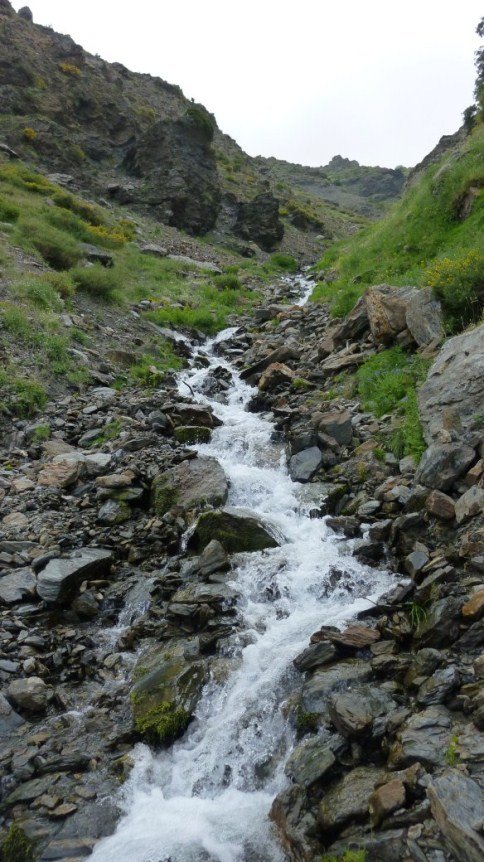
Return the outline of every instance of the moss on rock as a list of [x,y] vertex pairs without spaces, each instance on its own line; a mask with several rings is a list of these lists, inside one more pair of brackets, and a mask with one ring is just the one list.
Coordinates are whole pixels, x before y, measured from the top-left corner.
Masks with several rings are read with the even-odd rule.
[[5,839],[1,845],[1,859],[5,862],[34,862],[34,848],[33,844],[20,827],[16,823],[12,823],[8,831]]
[[175,439],[180,443],[187,445],[193,445],[201,443],[206,443],[210,442],[212,433],[211,429],[203,426],[180,426],[174,429],[174,433]]

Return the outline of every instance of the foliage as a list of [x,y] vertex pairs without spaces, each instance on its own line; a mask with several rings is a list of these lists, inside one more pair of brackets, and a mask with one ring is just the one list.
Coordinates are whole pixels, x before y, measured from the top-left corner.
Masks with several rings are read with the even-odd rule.
[[45,441],[49,439],[51,435],[51,429],[50,425],[46,424],[40,424],[35,427],[34,433],[33,431],[32,441],[35,445]]
[[118,277],[115,269],[106,269],[99,262],[87,267],[78,267],[72,270],[70,274],[78,290],[88,294],[98,299],[109,301],[113,299],[115,291],[120,286]]
[[93,226],[99,226],[105,224],[105,218],[100,208],[81,199],[65,191],[58,191],[51,198],[57,206],[71,211],[86,222]]
[[1,857],[4,862],[34,862],[35,858],[34,853],[34,847],[31,841],[27,837],[22,829],[16,823],[12,823],[4,840],[1,847]]
[[[168,744],[174,741],[184,731],[188,724],[190,716],[182,707],[175,708],[173,704],[168,702],[164,702],[143,712],[141,709],[135,717],[135,725],[139,733],[150,741],[154,743]],[[133,693],[131,697],[135,707],[140,697]]]
[[242,286],[236,274],[228,273],[224,273],[220,275],[214,276],[213,283],[216,287],[221,288],[226,288],[234,290],[240,289]]
[[276,252],[271,255],[270,259],[270,263],[274,267],[289,272],[293,273],[297,272],[299,266],[297,261],[291,255],[280,252]]
[[445,759],[447,764],[452,767],[457,765],[459,761],[460,756],[459,745],[459,740],[457,735],[453,735],[450,742],[448,747],[445,753]]
[[367,862],[368,857],[366,852],[364,849],[354,850],[350,850],[344,851],[343,855],[336,856],[332,854],[326,854],[321,857],[321,862]]
[[458,331],[464,328],[468,323],[477,322],[481,318],[484,307],[484,253],[477,250],[472,250],[453,259],[447,257],[438,259],[427,269],[426,278],[434,293],[441,302],[445,317],[451,331]]
[[31,217],[19,219],[18,226],[19,238],[31,245],[40,253],[45,262],[57,270],[69,269],[77,263],[81,256],[81,250],[77,242],[66,233],[48,224],[39,218]]
[[81,76],[81,70],[74,64],[65,61],[59,62],[59,68],[62,73],[68,76],[77,77]]
[[[39,276],[34,275],[26,278],[16,283],[12,289],[13,295],[19,298],[27,300],[39,309],[49,310],[58,312],[63,309],[64,303],[54,285],[53,281],[50,277],[50,272]],[[66,282],[61,284],[63,290],[65,290],[70,282],[66,273]]]
[[26,127],[23,131],[23,137],[27,142],[31,143],[36,140],[38,134],[35,129],[34,129],[30,127]]
[[196,126],[203,134],[208,143],[213,140],[215,128],[214,124],[209,114],[202,106],[192,105],[187,109],[186,114],[194,126]]
[[7,222],[15,222],[18,218],[20,214],[20,209],[16,204],[12,203],[4,198],[0,197],[0,221]]
[[47,398],[46,394],[41,384],[34,380],[20,376],[16,376],[14,370],[10,369],[8,371],[4,370],[0,370],[0,409],[2,412],[6,410],[21,418],[27,418],[33,415],[45,405]]
[[182,364],[180,358],[174,354],[169,342],[162,340],[157,345],[157,356],[145,354],[134,364],[129,368],[129,376],[135,382],[148,387],[155,386],[163,377],[166,371],[173,370],[179,370]]

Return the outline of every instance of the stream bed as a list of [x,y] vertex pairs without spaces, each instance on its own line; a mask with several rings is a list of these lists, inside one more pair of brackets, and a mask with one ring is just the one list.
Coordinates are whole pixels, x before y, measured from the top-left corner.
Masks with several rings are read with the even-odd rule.
[[[187,395],[187,382],[198,402],[210,405],[223,424],[214,431],[211,443],[197,446],[198,453],[217,458],[230,480],[229,505],[252,509],[281,539],[281,547],[232,557],[232,588],[237,591],[241,630],[231,639],[227,659],[229,670],[224,681],[211,680],[205,688],[195,718],[182,738],[169,749],[156,753],[143,744],[136,746],[134,768],[121,793],[122,817],[114,834],[100,842],[95,849],[92,862],[283,862],[284,858],[267,815],[275,796],[288,784],[283,766],[294,743],[294,733],[283,713],[284,704],[302,680],[291,662],[308,644],[309,636],[324,624],[341,626],[390,587],[390,575],[360,564],[351,554],[351,544],[340,541],[322,519],[309,517],[314,505],[307,491],[312,487],[292,482],[288,474],[283,443],[274,442],[274,425],[269,417],[249,412],[246,407],[256,390],[241,380],[234,366],[218,354],[218,346],[234,334],[233,328],[208,341],[201,350],[208,364],[203,369],[194,365],[180,376],[180,394]],[[203,394],[207,378],[219,365],[230,373],[231,385],[223,404]],[[329,573],[335,564],[344,573],[336,585],[332,587]],[[308,298],[311,284],[300,278],[301,304]]]

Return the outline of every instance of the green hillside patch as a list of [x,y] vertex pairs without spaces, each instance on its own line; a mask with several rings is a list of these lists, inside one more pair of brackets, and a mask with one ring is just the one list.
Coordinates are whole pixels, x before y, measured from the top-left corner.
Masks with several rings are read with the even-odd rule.
[[[341,316],[347,313],[368,286],[381,283],[422,286],[429,283],[439,260],[445,258],[451,261],[464,261],[471,251],[484,253],[484,207],[482,189],[484,182],[484,128],[481,123],[472,134],[414,181],[401,201],[394,205],[386,217],[379,222],[363,229],[357,235],[335,245],[324,254],[317,268],[332,273],[333,282],[318,285],[312,295],[313,301],[330,301],[332,316]],[[439,288],[434,278],[433,286],[439,296]],[[472,259],[469,263],[474,272],[475,265]],[[456,321],[452,320],[449,325],[456,326]]]

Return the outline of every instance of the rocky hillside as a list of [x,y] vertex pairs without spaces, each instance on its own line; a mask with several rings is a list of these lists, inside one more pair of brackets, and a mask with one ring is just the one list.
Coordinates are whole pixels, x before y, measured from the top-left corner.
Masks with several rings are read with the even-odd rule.
[[326,166],[316,167],[308,167],[272,158],[264,158],[260,157],[256,160],[264,174],[272,179],[281,192],[286,185],[289,189],[295,188],[310,198],[321,199],[351,212],[357,212],[367,216],[381,215],[386,205],[399,198],[403,190],[408,172],[406,168],[401,167],[393,169],[363,166],[356,161],[336,155]]
[[[325,183],[326,194],[285,176],[282,190],[277,171],[268,171],[266,163],[249,158],[232,139],[220,131],[214,117],[203,106],[187,101],[180,88],[152,76],[132,73],[119,63],[110,64],[84,51],[72,38],[33,23],[27,9],[16,15],[8,0],[0,0],[0,138],[28,162],[68,183],[71,188],[124,205],[192,234],[209,234],[215,241],[229,243],[235,249],[252,255],[259,247],[267,251],[279,247],[316,256],[322,247],[314,238],[321,235],[327,239],[346,235],[364,220],[360,213],[372,210],[361,206],[361,200],[399,193],[398,172],[358,168],[359,181],[355,182],[335,167],[334,181],[340,186]],[[349,183],[352,193],[342,197],[338,190]],[[368,189],[364,192],[362,175],[367,175]]]

